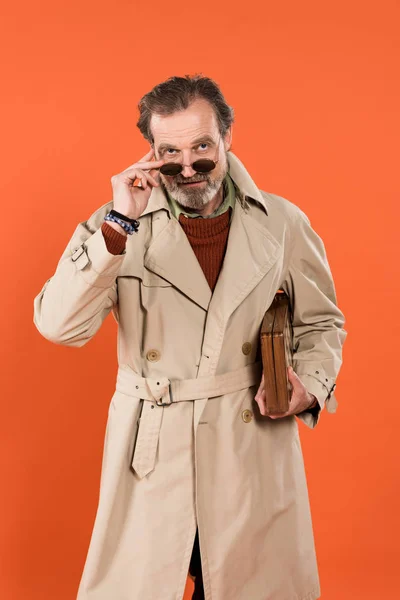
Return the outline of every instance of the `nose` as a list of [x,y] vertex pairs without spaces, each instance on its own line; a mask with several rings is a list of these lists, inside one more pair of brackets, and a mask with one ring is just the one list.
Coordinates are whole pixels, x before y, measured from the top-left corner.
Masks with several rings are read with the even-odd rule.
[[181,176],[188,178],[192,177],[195,173],[196,175],[196,171],[191,168],[193,167],[185,165],[184,167],[183,165],[183,169],[181,173]]
[[182,163],[183,169],[180,176],[184,177],[189,178],[193,176],[196,172],[196,171],[192,169],[191,164],[195,158],[193,158],[192,152],[189,150],[183,150],[182,155]]

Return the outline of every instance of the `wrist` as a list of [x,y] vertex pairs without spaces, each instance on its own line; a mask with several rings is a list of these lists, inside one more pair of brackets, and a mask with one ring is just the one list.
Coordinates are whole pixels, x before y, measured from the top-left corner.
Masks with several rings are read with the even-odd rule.
[[112,209],[105,215],[104,220],[113,222],[119,225],[128,235],[132,235],[134,233],[138,233],[140,222],[137,220],[128,218],[127,216],[120,213]]
[[126,217],[131,220],[138,220],[140,216],[141,215],[133,214],[132,211],[119,208],[116,207],[114,203],[112,209],[113,210],[120,214],[125,216]]

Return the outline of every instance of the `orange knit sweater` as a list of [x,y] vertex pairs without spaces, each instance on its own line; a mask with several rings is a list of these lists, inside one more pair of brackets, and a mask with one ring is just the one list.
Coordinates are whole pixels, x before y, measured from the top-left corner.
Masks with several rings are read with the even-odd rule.
[[179,221],[202,268],[211,290],[214,290],[223,261],[226,249],[230,223],[231,207],[220,215],[210,218],[196,218],[186,217],[182,212],[179,216]]

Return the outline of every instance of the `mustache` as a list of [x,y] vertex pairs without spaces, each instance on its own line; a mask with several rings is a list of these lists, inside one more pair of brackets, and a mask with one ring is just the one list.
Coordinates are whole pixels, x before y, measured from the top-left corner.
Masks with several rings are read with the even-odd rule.
[[203,181],[207,181],[208,179],[207,177],[199,178],[193,179],[195,178],[181,178],[175,177],[175,181],[177,184],[186,183],[193,183]]

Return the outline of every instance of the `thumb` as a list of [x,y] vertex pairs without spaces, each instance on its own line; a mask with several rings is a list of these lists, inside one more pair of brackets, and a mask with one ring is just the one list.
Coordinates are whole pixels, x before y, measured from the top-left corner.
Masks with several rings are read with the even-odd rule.
[[290,382],[292,383],[293,387],[297,386],[300,382],[300,380],[298,376],[291,365],[288,368],[288,377]]

